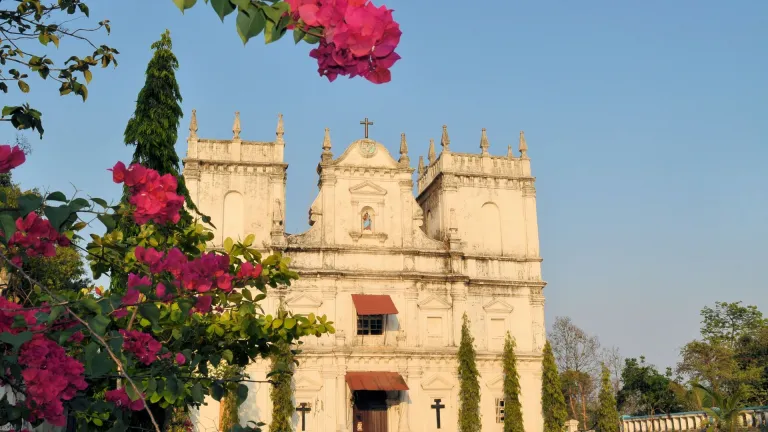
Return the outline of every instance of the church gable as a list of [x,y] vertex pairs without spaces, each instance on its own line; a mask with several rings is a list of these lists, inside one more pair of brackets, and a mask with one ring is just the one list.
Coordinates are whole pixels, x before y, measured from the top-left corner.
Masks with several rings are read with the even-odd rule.
[[510,305],[504,301],[499,299],[494,299],[482,307],[487,312],[510,313],[515,309]]
[[341,156],[332,163],[334,166],[341,167],[363,167],[393,169],[402,169],[396,160],[394,160],[388,150],[382,144],[370,139],[362,139],[352,143]]
[[503,388],[503,384],[504,376],[503,374],[500,374],[486,381],[486,386],[491,389],[497,389],[499,390]]
[[451,305],[448,301],[439,297],[435,295],[433,295],[418,303],[418,307],[423,310],[450,309]]
[[309,309],[316,309],[322,305],[322,300],[318,299],[315,297],[305,293],[301,293],[287,300],[286,304],[291,310],[296,309],[300,309],[304,310]]
[[454,381],[445,377],[441,374],[435,374],[430,377],[421,384],[421,385],[424,390],[451,390],[455,386]]
[[383,196],[387,194],[387,190],[369,181],[365,181],[349,188],[349,191],[352,196],[360,195],[364,195]]

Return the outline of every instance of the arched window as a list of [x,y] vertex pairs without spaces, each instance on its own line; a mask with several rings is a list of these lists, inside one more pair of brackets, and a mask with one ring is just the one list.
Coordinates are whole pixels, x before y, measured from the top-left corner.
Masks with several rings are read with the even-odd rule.
[[486,253],[497,254],[501,254],[502,248],[502,238],[500,217],[500,213],[497,205],[492,202],[486,202],[481,209],[481,219],[483,238],[483,248]]
[[230,191],[225,196],[223,206],[222,241],[229,237],[236,241],[242,238],[244,229],[244,202],[242,194],[236,191]]
[[373,234],[375,231],[375,213],[371,207],[365,207],[360,211],[361,229],[361,234]]

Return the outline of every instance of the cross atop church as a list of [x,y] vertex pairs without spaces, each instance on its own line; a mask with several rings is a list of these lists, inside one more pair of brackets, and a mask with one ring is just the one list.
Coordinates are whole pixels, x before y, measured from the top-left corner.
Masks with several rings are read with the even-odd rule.
[[369,121],[367,117],[364,119],[365,120],[360,122],[361,125],[364,125],[364,137],[367,138],[369,137],[369,126],[375,124],[371,121]]

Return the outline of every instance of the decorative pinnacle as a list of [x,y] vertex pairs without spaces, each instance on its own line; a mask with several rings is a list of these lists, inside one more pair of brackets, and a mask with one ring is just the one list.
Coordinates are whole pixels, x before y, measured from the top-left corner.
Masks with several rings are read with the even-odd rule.
[[408,154],[408,149],[405,132],[401,134],[400,152],[400,156],[399,161],[401,165],[408,165],[410,161]]
[[436,158],[435,148],[434,139],[430,139],[430,143],[428,153],[428,160],[430,165],[431,165],[435,162]]
[[196,111],[194,108],[192,111],[189,129],[190,134],[189,137],[192,138],[197,138],[198,124],[197,122]]
[[480,147],[482,152],[482,154],[488,154],[489,144],[489,143],[486,132],[486,128],[482,128],[481,135]]
[[443,125],[442,137],[441,138],[441,147],[442,145],[444,151],[449,152],[450,150],[449,145],[450,147],[450,140],[447,129],[447,125]]
[[508,159],[510,159],[514,158],[514,156],[511,144],[509,144],[508,147],[508,151],[507,155]]
[[332,159],[331,144],[330,132],[329,128],[325,128],[325,132],[322,146],[323,152],[322,150],[321,160],[324,161]]
[[419,176],[420,175],[422,175],[425,170],[424,161],[424,160],[423,156],[419,156],[418,169]]
[[323,141],[322,147],[323,151],[330,151],[332,146],[331,141],[330,134],[330,130],[329,128],[325,128],[324,140]]
[[524,131],[520,131],[519,144],[519,149],[522,158],[527,158],[527,151],[528,149],[526,141],[524,134]]
[[278,115],[278,121],[276,131],[276,135],[278,139],[279,140],[283,140],[282,139],[284,135],[284,127],[283,116],[280,112]]
[[240,113],[238,110],[235,114],[235,118],[233,126],[233,139],[240,139],[241,126],[240,123]]

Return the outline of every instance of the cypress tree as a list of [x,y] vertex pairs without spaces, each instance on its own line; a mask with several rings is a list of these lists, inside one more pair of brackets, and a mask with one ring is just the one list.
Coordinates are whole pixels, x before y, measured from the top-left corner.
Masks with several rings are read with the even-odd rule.
[[482,427],[481,423],[480,406],[480,388],[479,379],[480,375],[476,363],[476,353],[473,345],[474,339],[471,334],[469,326],[470,322],[465,312],[463,316],[463,320],[460,345],[458,352],[458,373],[460,384],[459,396],[460,402],[458,417],[460,432],[480,432]]
[[[269,432],[292,432],[292,418],[295,408],[293,401],[292,377],[295,361],[290,343],[284,340],[281,340],[276,344],[277,350],[271,357],[272,365],[271,372],[276,374],[272,376],[273,385],[270,391],[270,397],[272,404],[272,420],[269,427]],[[285,316],[285,311],[281,306],[278,312],[278,316]]]
[[614,394],[614,389],[610,379],[610,374],[608,369],[603,363],[601,378],[601,387],[598,400],[599,406],[597,416],[597,421],[596,432],[619,432],[619,426],[620,422],[616,400]]
[[524,432],[522,408],[520,400],[520,394],[521,390],[517,368],[517,361],[515,353],[516,343],[508,332],[506,336],[502,359],[504,378],[503,384],[504,406],[504,421],[503,432]]
[[544,432],[563,432],[567,418],[567,409],[564,396],[562,392],[560,378],[551,346],[548,340],[543,350],[542,373],[542,411],[544,422]]

